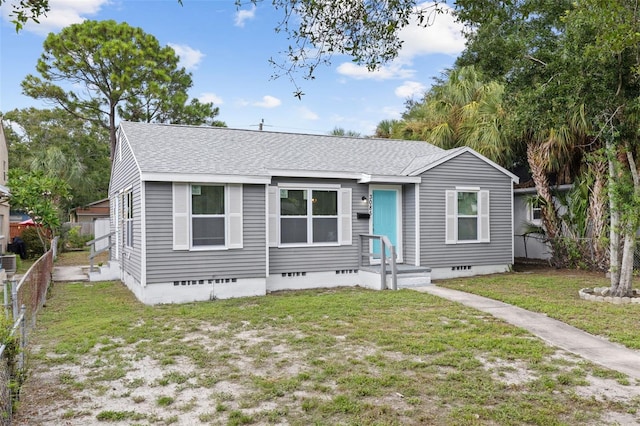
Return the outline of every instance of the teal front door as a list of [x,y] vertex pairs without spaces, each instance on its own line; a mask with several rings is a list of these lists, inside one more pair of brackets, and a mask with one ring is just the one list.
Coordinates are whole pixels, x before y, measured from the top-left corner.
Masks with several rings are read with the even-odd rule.
[[[400,229],[399,207],[400,205],[400,191],[396,189],[371,189],[372,217],[372,221],[371,230],[373,234],[386,236],[396,248],[397,257],[400,257],[398,253],[401,253],[399,229]],[[373,258],[379,261],[380,257],[380,242],[374,239],[372,250]],[[389,249],[386,249],[386,256],[390,255]]]

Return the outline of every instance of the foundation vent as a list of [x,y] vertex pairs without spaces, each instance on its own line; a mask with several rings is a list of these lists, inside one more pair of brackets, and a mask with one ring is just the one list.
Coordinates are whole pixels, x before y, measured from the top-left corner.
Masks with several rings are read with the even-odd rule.
[[306,276],[307,273],[305,272],[288,272],[280,274],[283,277],[293,277]]
[[205,282],[205,280],[183,280],[181,281],[173,281],[173,285],[176,286],[186,286],[199,285],[203,285]]
[[216,279],[210,279],[206,280],[202,279],[198,280],[183,280],[173,281],[173,286],[183,286],[204,285],[206,281],[207,284],[234,283],[238,282],[236,278],[218,278]]
[[470,265],[464,265],[460,266],[454,266],[450,269],[453,271],[470,270],[472,269],[472,266]]

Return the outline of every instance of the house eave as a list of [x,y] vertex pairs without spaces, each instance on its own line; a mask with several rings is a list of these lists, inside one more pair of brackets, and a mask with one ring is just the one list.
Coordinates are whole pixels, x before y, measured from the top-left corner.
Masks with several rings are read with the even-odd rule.
[[[513,190],[514,194],[533,194],[537,193],[537,191],[535,187],[530,187],[526,188],[516,188]],[[563,185],[551,186],[552,191],[553,190],[558,190],[562,191],[569,190],[572,188],[572,184],[561,184]]]
[[376,175],[362,174],[360,180],[359,178],[358,183],[364,184],[369,183],[421,183],[421,176],[414,176]]
[[332,171],[310,170],[301,170],[279,169],[269,169],[268,172],[272,177],[285,177],[308,178],[340,179],[353,180],[359,179],[362,175],[362,173]]
[[227,183],[250,184],[267,184],[271,183],[271,176],[255,176],[237,175],[184,173],[177,174],[175,173],[148,172],[143,172],[141,175],[141,181],[172,182],[187,182],[210,183]]

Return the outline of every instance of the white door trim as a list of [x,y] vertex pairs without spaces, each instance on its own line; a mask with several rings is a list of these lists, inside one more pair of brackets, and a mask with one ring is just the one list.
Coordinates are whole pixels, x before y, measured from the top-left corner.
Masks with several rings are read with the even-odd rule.
[[371,209],[371,217],[369,223],[369,232],[373,234],[373,190],[389,190],[396,191],[396,233],[397,237],[396,248],[396,263],[403,263],[403,219],[402,208],[403,204],[402,199],[402,185],[369,185],[369,197]]

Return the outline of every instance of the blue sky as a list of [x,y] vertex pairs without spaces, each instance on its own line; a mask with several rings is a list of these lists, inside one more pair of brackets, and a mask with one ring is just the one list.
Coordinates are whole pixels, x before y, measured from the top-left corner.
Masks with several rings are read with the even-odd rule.
[[7,17],[10,9],[5,2],[0,9],[0,112],[32,106],[43,109],[47,105],[21,94],[20,83],[27,74],[36,74],[35,65],[42,52],[42,44],[48,32],[57,32],[63,27],[86,19],[101,20],[111,19],[139,27],[158,38],[161,44],[171,45],[180,56],[181,62],[192,74],[194,84],[189,95],[214,104],[221,109],[218,118],[234,128],[255,129],[264,118],[265,130],[325,134],[338,127],[370,135],[381,120],[399,118],[407,98],[419,99],[442,71],[451,66],[464,45],[461,28],[449,15],[439,15],[432,26],[425,29],[414,26],[403,31],[404,46],[397,60],[375,73],[354,65],[347,56],[334,56],[331,66],[318,68],[315,80],[297,80],[305,94],[300,101],[292,95],[296,87],[285,77],[271,79],[276,70],[268,63],[269,58],[278,58],[288,45],[286,35],[273,31],[282,15],[267,1],[237,9],[232,0],[184,0],[182,7],[174,0],[50,0],[51,10],[39,25],[29,24],[18,35]]

